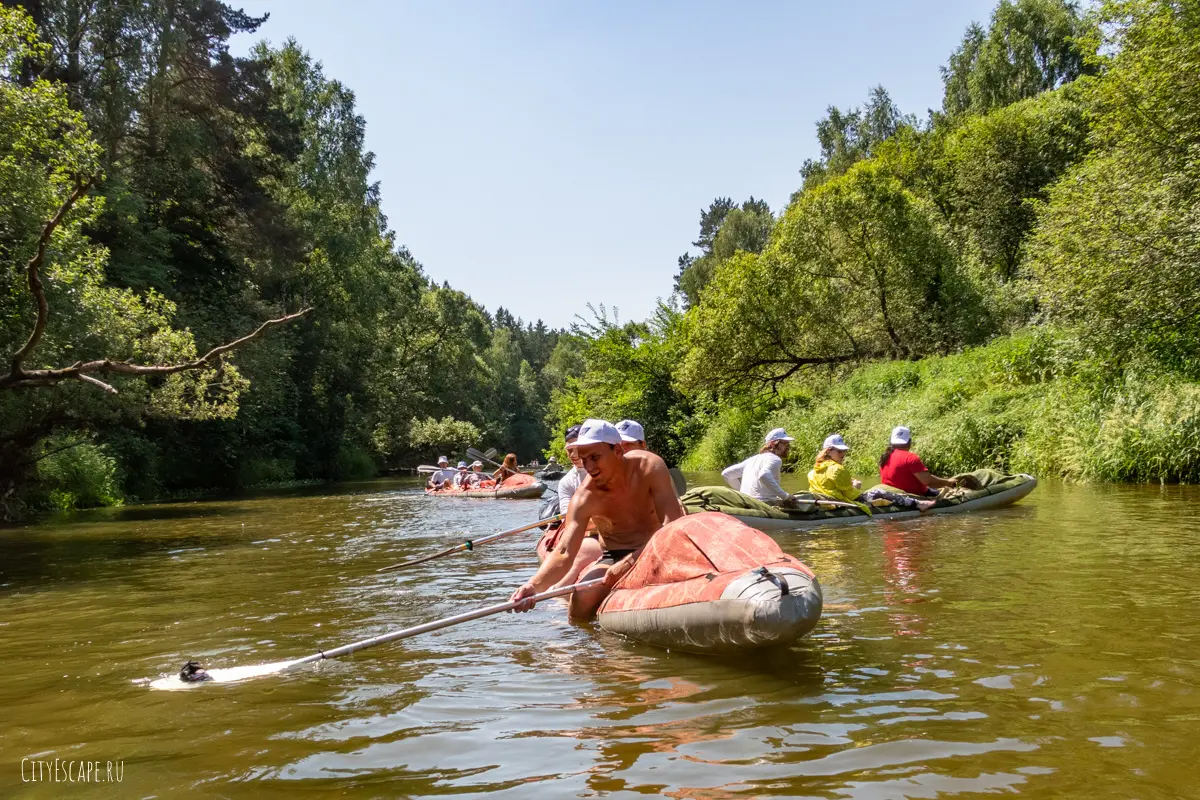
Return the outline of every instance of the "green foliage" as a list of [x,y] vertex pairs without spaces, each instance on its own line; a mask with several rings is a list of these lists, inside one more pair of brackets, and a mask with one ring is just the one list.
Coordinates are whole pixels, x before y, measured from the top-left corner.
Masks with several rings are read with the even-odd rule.
[[1059,87],[1090,71],[1086,58],[1093,50],[1088,50],[1088,36],[1091,30],[1080,14],[1078,4],[1069,0],[999,0],[987,31],[975,24],[969,27],[960,45],[942,71],[945,88],[943,110],[947,115],[982,114]]
[[814,188],[830,178],[842,175],[855,164],[874,155],[885,142],[904,129],[915,129],[917,125],[915,117],[903,115],[884,87],[878,85],[872,88],[865,105],[843,112],[836,106],[829,106],[826,117],[817,122],[817,138],[822,153],[818,160],[806,160],[801,169],[804,189]]
[[123,499],[117,480],[118,464],[103,448],[90,443],[65,443],[53,438],[47,442],[48,454],[37,462],[39,490],[44,496],[42,504],[60,510],[68,510],[98,506],[117,506],[122,504]]
[[412,420],[409,427],[408,438],[410,447],[423,452],[442,451],[460,452],[479,443],[482,435],[479,429],[470,422],[458,420],[448,416],[441,419],[429,418]]
[[707,211],[701,212],[700,237],[692,244],[702,249],[701,255],[694,258],[690,255],[681,256],[678,261],[680,269],[675,280],[675,291],[682,298],[685,308],[696,305],[704,288],[708,285],[716,269],[739,252],[761,253],[768,244],[775,219],[767,203],[752,197],[738,208],[729,198],[717,198]]
[[719,271],[703,303],[688,314],[689,349],[680,381],[695,389],[714,384],[723,391],[747,391],[776,387],[809,367],[884,356],[913,356],[939,351],[978,339],[989,331],[972,286],[959,274],[954,254],[929,209],[882,164],[873,160],[854,165],[848,172],[800,195],[781,219],[770,248],[760,257],[743,256],[730,260]]
[[1086,132],[1085,109],[1073,85],[966,120],[944,143],[952,177],[951,187],[956,223],[961,227],[974,263],[985,273],[985,279],[1007,285],[1017,278],[1024,260],[1025,242],[1034,225],[1036,203],[1045,199],[1047,188],[1084,153]]
[[1104,76],[1088,85],[1086,95],[1092,114],[1091,153],[1052,188],[1032,244],[1034,272],[1039,280],[1038,297],[1052,317],[1083,325],[1091,345],[1119,359],[1144,354],[1195,378],[1200,376],[1200,167],[1194,155],[1200,145],[1200,84],[1194,77],[1200,67],[1200,3],[1139,1],[1107,3],[1103,8],[1104,52],[1113,52]]
[[555,437],[547,454],[560,454],[562,431],[588,417],[604,418],[614,422],[626,418],[637,420],[645,429],[648,446],[671,464],[677,463],[699,432],[692,401],[675,386],[674,373],[683,351],[682,314],[674,307],[660,303],[654,316],[648,322],[620,324],[608,318],[602,310],[575,333],[588,341],[583,353],[585,370],[581,378],[568,379],[565,388],[555,393],[548,420]]
[[795,471],[806,473],[825,436],[841,432],[852,448],[847,462],[853,472],[868,482],[876,479],[878,458],[894,425],[910,425],[919,454],[935,473],[947,474],[987,467],[1081,480],[1194,482],[1200,479],[1200,386],[1167,375],[1134,371],[1114,373],[1109,366],[1086,355],[1074,336],[1035,328],[956,355],[915,362],[882,362],[859,367],[837,382],[811,382],[809,390],[760,420],[735,405],[724,410],[684,461],[691,469],[719,469],[756,451],[762,431],[782,424],[797,440],[793,448]]

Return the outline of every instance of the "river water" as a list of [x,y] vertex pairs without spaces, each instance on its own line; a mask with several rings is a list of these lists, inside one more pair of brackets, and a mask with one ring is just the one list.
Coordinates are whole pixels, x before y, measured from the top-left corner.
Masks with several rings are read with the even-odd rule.
[[[715,659],[662,651],[566,621],[561,601],[546,602],[530,614],[493,617],[275,677],[177,692],[153,692],[145,684],[196,657],[212,667],[276,661],[502,600],[536,565],[529,533],[403,572],[379,575],[375,568],[535,518],[539,502],[426,499],[411,481],[392,481],[220,502],[195,502],[86,513],[0,534],[0,797],[391,797],[449,795],[507,798],[621,797],[728,798],[734,797],[919,798],[1012,794],[1024,797],[1171,798],[1200,796],[1200,493],[1193,487],[1090,487],[1045,483],[1020,505],[1004,510],[779,535],[782,546],[814,568],[825,590],[825,615],[809,638],[786,650]],[[99,762],[99,778],[113,761],[113,783],[55,783],[54,763]]]

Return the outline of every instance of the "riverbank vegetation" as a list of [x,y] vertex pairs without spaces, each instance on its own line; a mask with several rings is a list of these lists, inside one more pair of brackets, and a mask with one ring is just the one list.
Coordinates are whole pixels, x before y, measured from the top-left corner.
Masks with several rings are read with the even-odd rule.
[[862,107],[832,108],[816,128],[822,156],[801,168],[800,187],[776,217],[756,201],[720,198],[701,214],[700,236],[678,264],[677,295],[649,322],[587,331],[581,351],[587,372],[569,381],[551,403],[556,427],[584,413],[641,418],[654,446],[691,469],[718,469],[757,450],[763,430],[783,424],[799,439],[793,458],[804,470],[825,435],[840,430],[852,445],[852,467],[868,475],[892,425],[910,424],[930,467],[945,474],[985,466],[1086,480],[1191,482],[1200,479],[1200,104],[1200,4],[1194,1],[1112,0],[1085,11],[1062,0],[1001,0],[987,26],[971,26],[943,69],[944,105],[921,119],[898,109],[883,86],[872,89]]
[[838,429],[851,440],[855,469],[866,473],[892,424],[910,424],[931,467],[946,473],[986,465],[1089,480],[1195,481],[1200,470],[1200,0],[1109,0],[1087,10],[1065,0],[1001,0],[986,25],[971,25],[943,69],[944,103],[923,116],[899,109],[880,85],[857,108],[832,107],[815,128],[821,156],[801,164],[790,203],[774,212],[762,199],[719,198],[701,213],[699,235],[676,265],[676,290],[648,321],[620,321],[615,309],[595,308],[569,332],[490,311],[450,285],[434,283],[388,228],[353,95],[294,41],[234,57],[227,43],[263,23],[217,0],[121,4],[90,0],[2,0],[0,18],[0,513],[11,518],[38,507],[74,507],[282,482],[366,477],[474,443],[514,449],[523,460],[557,447],[562,428],[589,415],[641,420],[651,444],[673,464],[716,469],[755,450],[761,430],[781,423],[800,435],[794,458],[807,463],[823,435]]

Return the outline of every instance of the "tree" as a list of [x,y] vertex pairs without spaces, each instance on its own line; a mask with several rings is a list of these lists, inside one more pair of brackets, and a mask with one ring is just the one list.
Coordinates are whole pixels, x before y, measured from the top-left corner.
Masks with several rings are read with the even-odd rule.
[[949,184],[955,211],[954,218],[970,245],[974,258],[991,280],[1008,283],[1017,278],[1024,259],[1025,244],[1034,225],[1036,204],[1045,199],[1047,188],[1086,151],[1085,108],[1071,85],[967,120],[950,135],[944,146],[951,173]]
[[1121,361],[1147,356],[1196,378],[1200,372],[1200,175],[1195,156],[1200,144],[1200,83],[1194,79],[1200,68],[1200,2],[1157,0],[1104,3],[1101,11],[1102,53],[1110,53],[1104,74],[1087,87],[1086,98],[1091,111],[1090,153],[1053,186],[1039,216],[1030,262],[1038,281],[1037,296],[1052,318],[1076,324],[1094,348]]
[[767,203],[752,196],[738,207],[727,198],[717,198],[707,211],[701,213],[701,236],[692,244],[702,249],[701,255],[694,258],[688,254],[681,256],[678,262],[680,268],[675,280],[675,292],[682,297],[685,308],[699,303],[701,293],[717,267],[739,251],[759,253],[767,246],[775,219]]
[[802,194],[783,215],[770,247],[760,256],[742,254],[721,265],[700,305],[689,311],[687,329],[689,348],[680,381],[695,391],[711,385],[726,393],[776,391],[782,383],[814,367],[880,357],[917,357],[978,339],[980,304],[970,284],[959,274],[957,262],[933,216],[884,165],[872,160],[856,164],[848,172]]
[[967,30],[961,44],[942,71],[944,87],[943,113],[952,116],[984,113],[1059,87],[1094,69],[1087,62],[1088,25],[1080,14],[1078,4],[1069,0],[1001,0],[994,11],[987,32],[974,22]]
[[[154,292],[142,294],[106,284],[106,252],[88,239],[83,229],[99,215],[104,202],[89,191],[100,178],[100,150],[80,112],[70,109],[64,87],[41,79],[17,80],[29,64],[44,60],[49,49],[38,41],[33,21],[19,11],[0,9],[0,244],[0,351],[9,354],[7,374],[0,374],[0,481],[7,492],[27,477],[34,444],[58,430],[90,429],[107,416],[149,410],[176,417],[207,418],[232,416],[246,382],[224,356],[273,327],[303,315],[306,310],[265,322],[255,332],[199,355],[192,333],[171,327],[176,305]],[[78,385],[110,395],[128,393],[128,397],[110,403],[72,389]]]
[[843,112],[836,106],[829,106],[826,117],[816,123],[817,136],[821,151],[820,159],[807,159],[801,169],[804,189],[813,188],[828,179],[843,174],[856,163],[873,155],[881,145],[903,128],[916,128],[916,118],[903,115],[884,87],[877,85],[871,89],[865,105]]

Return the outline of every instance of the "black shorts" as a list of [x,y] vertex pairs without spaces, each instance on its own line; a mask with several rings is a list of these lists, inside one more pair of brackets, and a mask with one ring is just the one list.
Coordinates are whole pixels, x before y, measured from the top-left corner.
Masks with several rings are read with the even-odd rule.
[[622,559],[637,551],[634,549],[618,549],[616,550],[604,550],[602,558],[595,563],[598,565],[611,566]]

